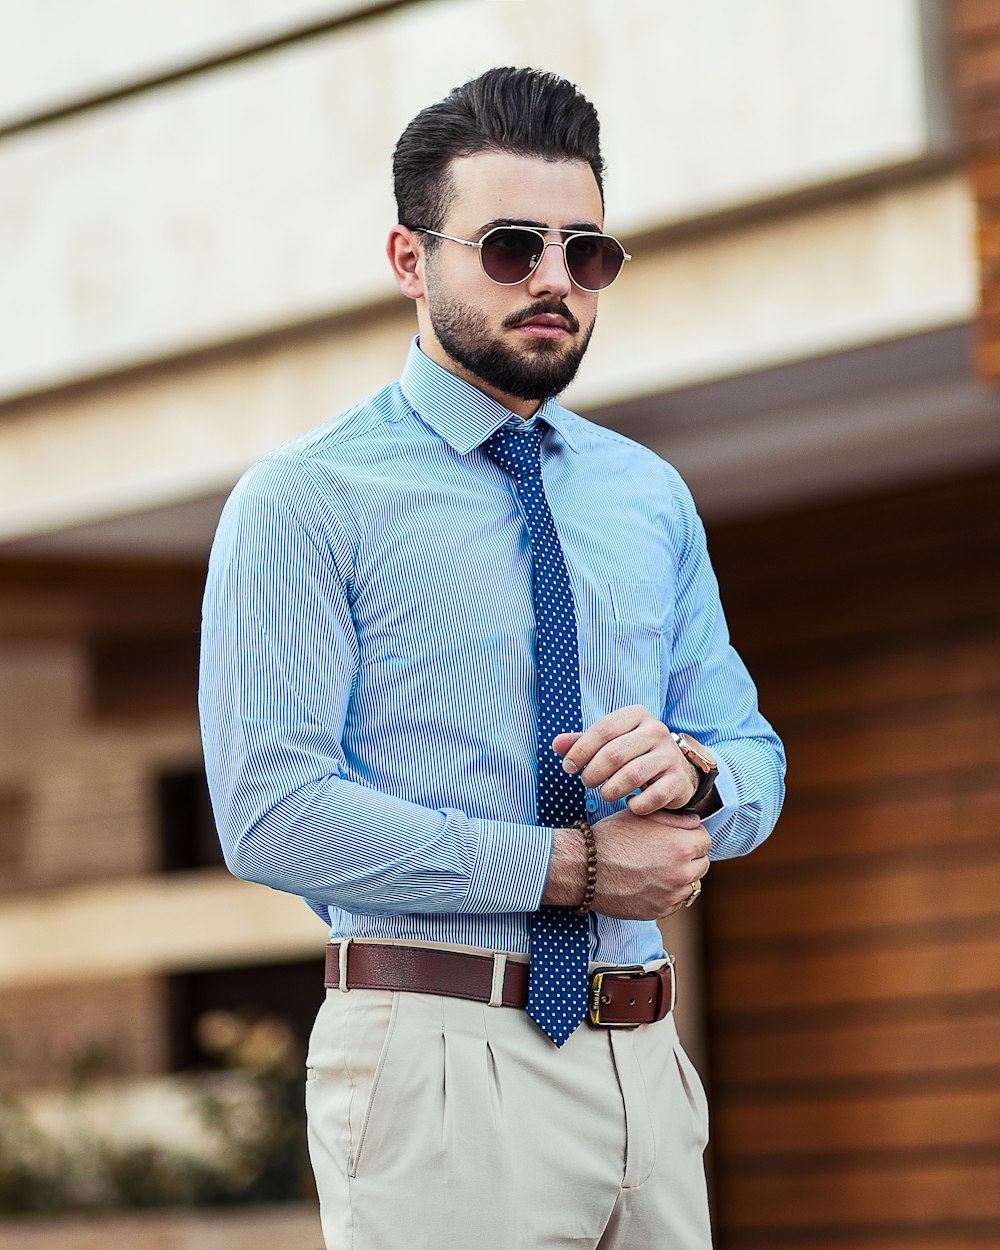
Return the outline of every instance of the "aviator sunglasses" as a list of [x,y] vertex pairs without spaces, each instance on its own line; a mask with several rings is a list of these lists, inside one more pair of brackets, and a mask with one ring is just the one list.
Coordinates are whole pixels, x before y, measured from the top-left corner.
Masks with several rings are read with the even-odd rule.
[[558,231],[567,235],[563,241],[547,241],[541,230],[525,226],[497,226],[487,231],[479,241],[465,239],[424,228],[414,228],[419,232],[479,249],[481,265],[487,276],[495,283],[507,286],[518,284],[528,278],[540,262],[547,246],[556,246],[563,250],[566,267],[572,281],[583,290],[593,293],[607,288],[620,273],[623,263],[632,258],[613,236],[595,232]]

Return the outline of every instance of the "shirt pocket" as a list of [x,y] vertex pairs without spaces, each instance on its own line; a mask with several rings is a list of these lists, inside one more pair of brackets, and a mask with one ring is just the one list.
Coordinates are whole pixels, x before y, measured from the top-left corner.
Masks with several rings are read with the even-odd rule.
[[607,584],[615,630],[623,636],[659,636],[661,632],[661,620],[657,602],[657,587],[651,580],[615,579]]
[[660,702],[663,637],[657,584],[650,579],[617,577],[594,590],[589,603],[587,666],[595,700],[593,715],[598,717],[621,707],[639,704],[658,714]]

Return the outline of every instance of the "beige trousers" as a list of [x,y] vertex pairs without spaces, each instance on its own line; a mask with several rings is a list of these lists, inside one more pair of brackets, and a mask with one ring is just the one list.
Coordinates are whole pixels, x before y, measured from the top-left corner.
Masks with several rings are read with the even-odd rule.
[[328,991],[310,1040],[306,1094],[310,1147],[327,1250],[627,1250],[711,1250],[703,1158],[707,1137],[707,1105],[701,1082],[678,1040],[672,1017],[637,1029],[607,1030],[581,1025],[560,1051],[519,1010],[424,994],[354,989]]

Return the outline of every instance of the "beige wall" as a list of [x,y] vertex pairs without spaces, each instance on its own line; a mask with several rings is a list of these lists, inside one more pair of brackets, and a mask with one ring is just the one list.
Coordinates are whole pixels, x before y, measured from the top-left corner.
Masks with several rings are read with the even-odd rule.
[[4,0],[0,32],[0,127],[27,122],[37,114],[84,103],[88,98],[131,88],[145,79],[183,70],[193,63],[234,54],[263,42],[284,38],[315,23],[345,18],[373,7],[373,0],[170,0],[170,4],[137,4],[132,0]]
[[[221,868],[128,878],[115,882],[28,894],[6,903],[0,913],[0,987],[55,985],[302,958],[312,955],[320,962],[328,933],[319,919],[300,899],[237,880]],[[134,829],[149,830],[149,824],[135,821]]]
[[[608,223],[625,236],[918,159],[933,149],[916,0],[850,0],[833,7],[821,0],[717,0],[701,5],[645,0],[616,5],[550,0],[544,5],[432,0],[227,65],[0,139],[0,311],[0,398],[381,302],[393,291],[381,251],[392,216],[388,156],[401,127],[416,110],[474,72],[502,61],[543,64],[580,82],[602,113],[609,166]],[[86,6],[73,6],[70,30],[88,31]],[[233,8],[209,5],[220,21]],[[414,52],[433,47],[433,60]]]
[[[603,298],[599,327],[579,380],[567,395],[567,403],[586,409],[869,342],[896,338],[968,320],[975,302],[969,203],[962,179],[948,175],[887,189],[695,239],[645,245],[618,283]],[[77,394],[42,396],[9,410],[0,430],[0,540],[11,539],[226,490],[248,464],[270,447],[342,410],[396,376],[415,324],[410,304],[397,297],[378,318],[335,322],[311,332],[91,387]],[[736,467],[745,448],[731,439],[710,449],[719,472]],[[80,463],[99,463],[97,474],[80,474]]]

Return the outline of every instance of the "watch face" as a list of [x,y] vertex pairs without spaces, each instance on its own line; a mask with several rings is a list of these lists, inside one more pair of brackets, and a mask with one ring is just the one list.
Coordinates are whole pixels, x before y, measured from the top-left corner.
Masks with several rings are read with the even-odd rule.
[[717,769],[717,761],[710,751],[688,735],[674,733],[673,737],[683,754],[701,771],[707,774]]

